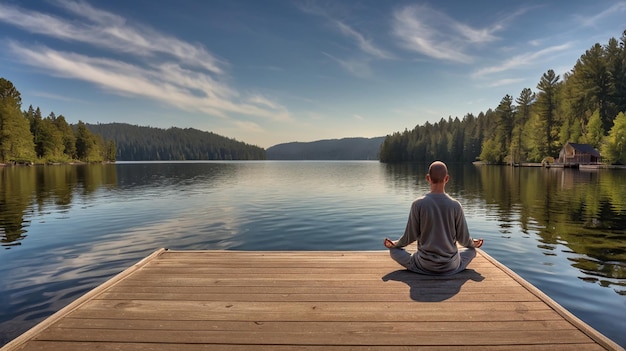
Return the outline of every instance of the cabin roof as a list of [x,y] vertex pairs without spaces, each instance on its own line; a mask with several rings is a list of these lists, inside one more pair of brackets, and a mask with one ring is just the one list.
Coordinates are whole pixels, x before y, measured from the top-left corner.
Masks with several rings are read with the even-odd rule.
[[584,154],[589,154],[595,157],[601,157],[600,153],[592,146],[588,144],[568,143],[568,144],[578,152]]

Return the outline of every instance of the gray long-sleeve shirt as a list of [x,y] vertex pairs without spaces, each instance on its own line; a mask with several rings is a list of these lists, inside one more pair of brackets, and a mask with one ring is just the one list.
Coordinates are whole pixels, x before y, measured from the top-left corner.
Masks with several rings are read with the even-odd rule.
[[456,269],[460,263],[460,259],[456,242],[465,247],[474,247],[472,238],[470,236],[466,221],[461,204],[456,200],[445,193],[429,193],[413,201],[404,235],[398,241],[395,247],[403,247],[417,241],[419,250],[412,257],[419,268],[435,273],[445,273]]

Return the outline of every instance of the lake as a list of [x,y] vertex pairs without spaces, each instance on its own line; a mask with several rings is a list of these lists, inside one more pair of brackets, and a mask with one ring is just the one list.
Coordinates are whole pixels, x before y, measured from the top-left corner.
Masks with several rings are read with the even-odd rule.
[[[404,231],[411,201],[429,190],[424,178],[428,165],[411,164],[389,165],[371,161],[325,162],[248,161],[244,162],[218,162],[120,163],[105,165],[72,165],[0,168],[0,265],[2,269],[0,284],[0,347],[67,304],[159,248],[202,250],[384,250],[382,242],[386,235],[396,240]],[[485,238],[484,250],[540,289],[580,318],[626,348],[626,186],[624,170],[587,170],[528,168],[450,164],[451,180],[446,190],[463,204],[472,236]]]

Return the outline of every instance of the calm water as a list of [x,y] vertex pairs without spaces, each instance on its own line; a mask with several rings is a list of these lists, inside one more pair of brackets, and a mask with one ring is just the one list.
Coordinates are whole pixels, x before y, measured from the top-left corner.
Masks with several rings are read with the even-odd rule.
[[[122,163],[111,165],[28,167],[0,169],[0,268],[0,345],[4,344],[89,290],[161,247],[176,249],[286,250],[382,250],[383,236],[399,237],[404,229],[411,200],[429,190],[424,179],[426,165],[387,165],[376,162],[268,162]],[[598,170],[594,171],[476,166],[471,165],[450,165],[452,178],[446,190],[463,203],[472,235],[485,238],[484,250],[528,280],[579,317],[621,345],[626,346],[626,194],[625,171]]]

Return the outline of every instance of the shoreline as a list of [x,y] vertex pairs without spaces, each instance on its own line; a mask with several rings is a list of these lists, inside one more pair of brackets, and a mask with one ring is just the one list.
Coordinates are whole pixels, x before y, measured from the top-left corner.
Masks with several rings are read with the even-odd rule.
[[586,170],[603,169],[626,169],[626,165],[618,165],[596,164],[566,164],[554,163],[550,164],[534,163],[523,163],[511,165],[509,164],[504,164],[488,163],[481,161],[475,161],[471,163],[476,166],[496,166],[521,167],[532,167],[555,168],[563,168],[582,169]]

